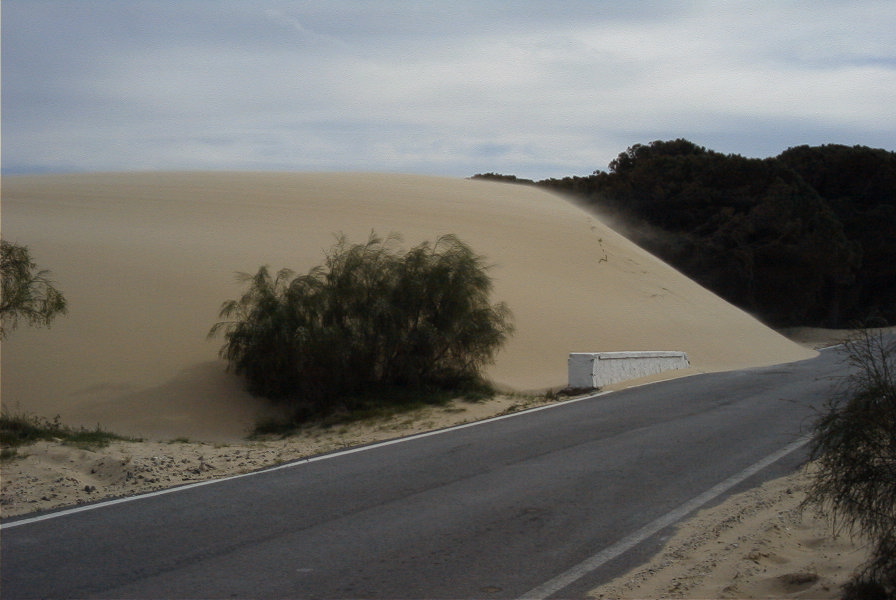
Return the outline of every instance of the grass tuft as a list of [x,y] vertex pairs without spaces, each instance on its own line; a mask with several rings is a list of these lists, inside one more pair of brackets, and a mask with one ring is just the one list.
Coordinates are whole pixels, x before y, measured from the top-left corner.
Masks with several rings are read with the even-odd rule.
[[16,448],[43,440],[58,440],[62,443],[86,449],[106,447],[111,441],[141,441],[141,440],[118,435],[103,429],[98,425],[93,429],[81,427],[75,428],[62,424],[58,414],[53,420],[25,413],[12,413],[5,410],[0,413],[0,448],[2,448],[2,458],[6,459],[16,457]]

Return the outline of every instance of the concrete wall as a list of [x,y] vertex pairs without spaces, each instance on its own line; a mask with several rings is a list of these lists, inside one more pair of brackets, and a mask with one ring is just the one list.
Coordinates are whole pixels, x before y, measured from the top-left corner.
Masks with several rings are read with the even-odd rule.
[[574,389],[599,388],[609,384],[654,374],[669,370],[688,368],[690,364],[686,353],[677,351],[633,351],[627,352],[570,353],[568,361],[569,387]]

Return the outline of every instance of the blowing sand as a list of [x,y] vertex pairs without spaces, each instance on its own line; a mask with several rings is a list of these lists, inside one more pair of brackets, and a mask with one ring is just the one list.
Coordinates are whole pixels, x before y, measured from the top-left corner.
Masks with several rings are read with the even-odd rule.
[[365,241],[370,232],[402,234],[407,246],[453,232],[493,263],[494,299],[506,301],[515,315],[517,332],[486,374],[502,387],[517,391],[565,387],[568,352],[626,350],[686,350],[696,372],[781,363],[811,357],[814,353],[780,336],[620,236],[589,213],[564,198],[531,187],[473,180],[381,174],[223,173],[136,173],[4,177],[2,189],[3,238],[29,246],[36,263],[52,270],[55,281],[68,299],[71,311],[48,330],[20,328],[3,344],[2,400],[5,407],[91,427],[98,423],[119,433],[160,440],[182,437],[206,441],[236,441],[268,410],[265,403],[248,395],[216,356],[221,342],[205,340],[222,302],[241,294],[234,272],[255,272],[261,264],[303,272],[320,263],[338,231],[355,241]]

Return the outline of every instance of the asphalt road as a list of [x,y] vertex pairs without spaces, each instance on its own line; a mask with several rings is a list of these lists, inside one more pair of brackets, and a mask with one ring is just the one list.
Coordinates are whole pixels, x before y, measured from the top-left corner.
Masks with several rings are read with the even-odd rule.
[[495,598],[575,596],[647,559],[671,534],[670,524],[696,507],[795,468],[806,456],[799,444],[843,369],[838,351],[828,350],[816,359],[771,368],[696,376],[640,387],[395,443],[320,457],[274,470],[72,513],[52,513],[48,519],[9,519],[2,524],[2,598],[48,597],[157,598]]

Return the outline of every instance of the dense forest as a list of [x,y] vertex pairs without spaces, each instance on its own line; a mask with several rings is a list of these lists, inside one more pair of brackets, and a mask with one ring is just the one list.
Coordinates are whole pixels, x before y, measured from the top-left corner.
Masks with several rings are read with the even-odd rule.
[[756,159],[714,152],[683,139],[632,146],[611,162],[607,171],[597,170],[591,176],[535,181],[491,173],[473,177],[536,185],[580,198],[586,205],[618,226],[629,238],[727,300],[777,327],[804,325],[838,327],[857,325],[879,326],[896,324],[896,153],[867,147],[834,145],[792,147],[774,158]]

